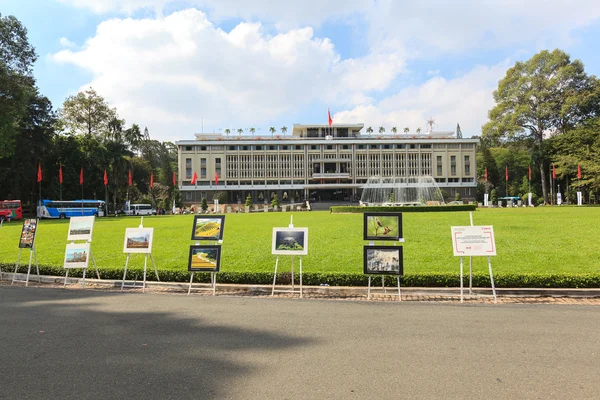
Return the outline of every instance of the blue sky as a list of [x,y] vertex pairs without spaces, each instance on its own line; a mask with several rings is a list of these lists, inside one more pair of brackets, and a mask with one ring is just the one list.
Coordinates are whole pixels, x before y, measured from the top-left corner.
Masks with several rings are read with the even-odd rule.
[[587,73],[600,76],[600,57],[596,40],[600,35],[600,9],[594,1],[578,0],[572,2],[533,0],[526,2],[510,0],[463,1],[428,0],[416,4],[390,0],[308,0],[290,3],[270,0],[9,0],[0,0],[2,15],[14,15],[28,28],[29,38],[39,56],[34,73],[41,91],[59,108],[66,97],[90,85],[105,98],[127,122],[147,126],[152,137],[162,140],[190,139],[203,128],[206,132],[254,128],[266,136],[270,126],[291,128],[294,123],[326,123],[329,107],[336,123],[361,122],[367,126],[416,130],[425,127],[427,117],[434,117],[438,130],[453,130],[459,122],[465,136],[478,135],[493,103],[492,93],[508,68],[519,60],[526,60],[540,50],[559,48],[584,62]]

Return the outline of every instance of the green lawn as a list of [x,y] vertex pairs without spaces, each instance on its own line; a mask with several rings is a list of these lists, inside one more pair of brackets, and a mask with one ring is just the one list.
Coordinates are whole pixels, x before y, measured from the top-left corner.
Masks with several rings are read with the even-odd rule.
[[[475,225],[494,225],[498,255],[491,259],[495,274],[597,274],[600,270],[600,223],[600,208],[584,207],[540,208],[481,209],[473,213]],[[295,227],[309,227],[309,254],[303,258],[304,271],[316,273],[362,273],[363,231],[361,214],[334,214],[313,211],[297,213],[270,213],[230,214],[226,216],[221,267],[221,272],[273,272],[275,257],[271,252],[272,227],[286,227],[293,214]],[[448,212],[444,213],[403,213],[404,251],[404,270],[406,274],[445,274],[458,272],[459,260],[453,256],[450,232],[451,225],[469,225],[469,212]],[[190,240],[193,216],[155,216],[144,218],[144,227],[155,227],[153,253],[158,269],[186,272],[189,245],[195,243]],[[123,270],[127,256],[122,252],[125,228],[139,226],[139,218],[133,217],[97,218],[91,247],[100,270]],[[69,221],[41,220],[35,241],[40,265],[62,267]],[[3,224],[0,230],[0,264],[9,269],[17,261],[21,221]],[[483,275],[488,271],[484,258],[475,258],[474,271]],[[132,255],[132,267],[143,266],[143,255]],[[290,265],[289,257],[280,257],[280,264],[284,269]]]

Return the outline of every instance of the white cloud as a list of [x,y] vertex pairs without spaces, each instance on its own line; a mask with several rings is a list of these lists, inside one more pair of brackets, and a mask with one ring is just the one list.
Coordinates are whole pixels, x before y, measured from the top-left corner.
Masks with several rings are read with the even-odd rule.
[[75,47],[75,43],[64,37],[61,37],[59,40],[60,45],[63,47],[65,47],[70,48]]
[[413,134],[419,126],[426,132],[426,120],[432,116],[438,124],[433,130],[455,130],[456,123],[460,123],[463,134],[467,137],[481,134],[481,127],[487,120],[487,113],[494,105],[492,94],[497,87],[498,82],[504,75],[509,65],[507,61],[492,67],[477,66],[466,74],[450,80],[437,76],[431,78],[422,85],[404,88],[397,93],[374,104],[358,106],[348,111],[336,113],[333,118],[336,123],[354,123],[361,122],[365,123],[365,128],[371,126],[376,133],[379,126],[384,126],[388,135],[394,125],[400,133],[407,126]]
[[199,121],[203,118],[206,126],[246,126],[264,124],[316,101],[329,101],[352,106],[369,100],[364,91],[384,90],[402,69],[403,61],[399,55],[380,53],[358,60],[349,59],[341,61],[330,40],[314,37],[312,28],[294,29],[271,36],[265,33],[260,23],[241,23],[228,33],[214,26],[203,13],[194,9],[189,9],[158,19],[111,19],[100,24],[94,37],[87,40],[80,50],[65,49],[53,55],[55,61],[75,65],[90,72],[94,79],[82,87],[91,86],[107,99],[129,123],[148,125],[151,133],[158,138],[171,140],[188,137],[199,130]]

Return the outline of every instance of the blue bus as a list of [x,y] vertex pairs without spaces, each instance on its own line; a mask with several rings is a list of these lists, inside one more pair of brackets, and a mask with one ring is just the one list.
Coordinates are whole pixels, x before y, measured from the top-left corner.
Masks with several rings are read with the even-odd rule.
[[41,204],[38,208],[38,217],[43,218],[61,218],[59,219],[69,218],[75,216],[104,216],[105,205],[105,201],[99,200],[77,200],[69,201],[47,200],[42,200]]

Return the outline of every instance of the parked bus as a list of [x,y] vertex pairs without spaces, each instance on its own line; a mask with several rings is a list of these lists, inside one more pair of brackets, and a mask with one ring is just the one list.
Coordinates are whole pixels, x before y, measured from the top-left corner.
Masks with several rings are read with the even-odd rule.
[[13,220],[22,218],[22,205],[20,200],[5,200],[0,202],[0,220]]
[[131,204],[127,206],[126,207],[125,214],[128,215],[140,215],[142,216],[147,215],[151,215],[156,214],[156,210],[152,208],[153,207],[149,204]]
[[81,200],[65,201],[43,200],[41,205],[38,208],[38,216],[42,218],[61,218],[59,219],[69,218],[75,216],[104,216],[105,202],[101,200]]

